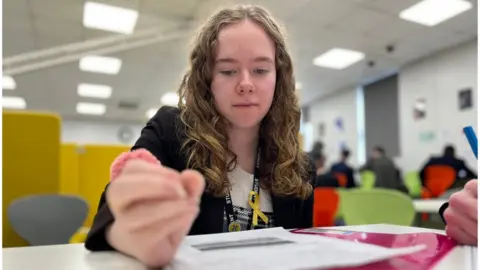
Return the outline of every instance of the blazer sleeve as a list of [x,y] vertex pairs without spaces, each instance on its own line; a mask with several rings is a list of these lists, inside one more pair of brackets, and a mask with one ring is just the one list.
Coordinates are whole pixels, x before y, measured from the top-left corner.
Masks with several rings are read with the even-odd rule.
[[[177,108],[169,107],[161,107],[154,117],[147,122],[146,126],[142,129],[140,137],[133,146],[131,150],[143,148],[150,152],[164,165],[170,167],[174,164],[174,158],[171,149],[175,132],[176,132],[174,123],[177,118],[179,112]],[[106,192],[109,185],[108,183],[101,195],[97,211],[91,228],[87,236],[85,243],[86,250],[95,251],[113,250],[114,249],[106,240],[106,228],[114,222],[114,218],[106,201]]]
[[[311,228],[313,225],[313,208],[314,200],[313,189],[312,191],[312,192],[308,198],[303,202],[302,216],[300,224],[298,228]],[[310,158],[309,160],[308,170],[309,172],[309,177],[308,181],[311,186],[312,184],[312,189],[314,185],[316,178],[316,171],[314,162]]]

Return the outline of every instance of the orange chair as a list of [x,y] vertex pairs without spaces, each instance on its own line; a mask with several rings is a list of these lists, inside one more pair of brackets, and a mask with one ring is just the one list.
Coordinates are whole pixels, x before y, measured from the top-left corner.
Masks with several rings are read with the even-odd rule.
[[451,187],[456,179],[456,171],[451,167],[443,165],[431,165],[426,168],[425,173],[425,187],[429,192],[431,197],[436,198],[440,196],[447,190]]
[[[429,199],[436,198],[440,196],[447,190],[452,186],[456,178],[456,171],[452,168],[448,166],[444,165],[429,165],[425,171],[425,186],[422,190],[422,199]],[[424,221],[428,220],[429,214],[424,212],[422,215],[422,220]]]
[[314,191],[314,196],[313,219],[313,227],[323,227],[334,226],[334,223],[337,210],[339,206],[339,202],[340,198],[338,192],[333,188],[329,188],[317,187]]
[[347,176],[343,173],[335,172],[334,174],[337,179],[338,182],[340,187],[345,188],[347,185]]

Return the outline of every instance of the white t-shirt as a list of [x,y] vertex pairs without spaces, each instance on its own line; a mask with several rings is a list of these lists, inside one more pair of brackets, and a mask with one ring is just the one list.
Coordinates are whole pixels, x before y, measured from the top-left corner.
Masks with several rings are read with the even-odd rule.
[[[236,222],[239,222],[241,226],[241,230],[246,230],[247,226],[248,218],[252,210],[248,202],[249,194],[252,190],[253,184],[253,175],[247,172],[237,165],[235,169],[228,174],[229,180],[232,188],[230,193],[236,218]],[[260,188],[260,210],[267,216],[269,220],[268,224],[265,224],[261,218],[258,218],[258,226],[255,228],[267,228],[274,227],[273,212],[270,193]],[[228,228],[226,212],[224,210],[224,232],[228,232]]]

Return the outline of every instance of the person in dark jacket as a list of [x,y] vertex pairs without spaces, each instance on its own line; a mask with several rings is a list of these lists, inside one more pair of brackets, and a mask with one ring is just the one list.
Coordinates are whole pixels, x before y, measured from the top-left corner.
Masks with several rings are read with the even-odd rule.
[[425,172],[427,167],[431,165],[443,165],[448,166],[454,169],[457,176],[457,180],[466,180],[473,179],[477,178],[477,174],[473,172],[470,168],[468,168],[463,160],[456,157],[455,152],[455,148],[451,145],[447,145],[444,150],[444,152],[442,156],[435,157],[431,157],[421,169],[419,175],[423,186],[425,186],[425,182],[426,174]]
[[313,198],[312,186],[315,176],[314,166],[306,154],[301,151],[299,143],[300,111],[296,94],[292,61],[286,48],[286,43],[279,27],[267,11],[259,7],[241,5],[223,9],[211,17],[198,33],[189,59],[190,65],[180,85],[178,108],[162,107],[143,129],[131,152],[122,154],[112,164],[110,182],[102,193],[94,221],[85,243],[86,248],[92,251],[115,250],[133,257],[150,267],[163,267],[172,260],[181,241],[187,235],[209,234],[274,227],[293,228],[307,228],[312,226]]
[[398,178],[399,174],[397,169],[392,159],[387,156],[383,147],[379,146],[375,146],[372,150],[371,155],[369,159],[365,165],[359,171],[367,170],[372,171],[375,175],[375,187],[380,188],[393,189],[397,189],[404,184]]
[[317,152],[313,154],[314,161],[316,166],[316,177],[314,185],[313,183],[314,188],[319,187],[331,187],[336,188],[340,187],[339,183],[337,179],[333,173],[329,171],[325,165],[326,161],[326,157],[322,154]]
[[375,187],[380,188],[391,189],[395,190],[400,191],[407,194],[409,189],[404,185],[400,170],[396,167],[392,159],[387,156],[383,147],[379,146],[375,146],[372,150],[371,157],[367,162],[359,171],[368,170],[372,171],[375,175]]
[[332,173],[336,173],[336,172],[345,174],[347,178],[347,183],[346,188],[354,188],[356,185],[354,179],[354,169],[347,164],[347,161],[350,155],[350,151],[344,148],[341,152],[341,157],[340,161],[332,165],[331,170]]

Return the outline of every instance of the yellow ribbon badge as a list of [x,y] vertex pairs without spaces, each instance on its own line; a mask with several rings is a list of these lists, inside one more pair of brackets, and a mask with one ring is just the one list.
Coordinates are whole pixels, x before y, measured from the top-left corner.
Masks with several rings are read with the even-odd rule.
[[265,224],[268,224],[268,217],[261,211],[260,206],[260,197],[258,193],[252,190],[249,194],[249,204],[253,211],[253,221],[252,219],[253,226],[257,226],[258,224],[258,217],[259,217],[263,220]]

